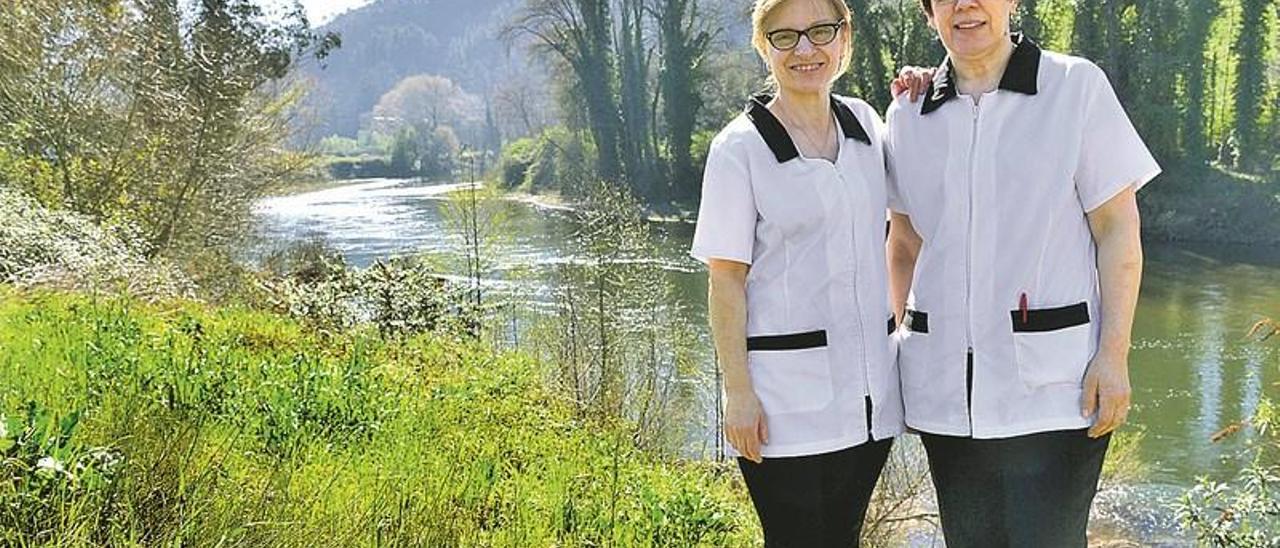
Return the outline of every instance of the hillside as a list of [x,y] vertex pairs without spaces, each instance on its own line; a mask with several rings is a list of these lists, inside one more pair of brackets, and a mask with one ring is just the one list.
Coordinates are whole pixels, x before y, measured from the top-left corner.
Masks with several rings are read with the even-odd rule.
[[513,50],[510,57],[498,34],[508,14],[513,13],[515,4],[508,0],[381,0],[339,16],[321,28],[321,32],[337,31],[342,37],[342,47],[328,57],[323,65],[308,66],[303,76],[314,80],[314,89],[309,98],[312,109],[318,114],[314,136],[337,134],[354,136],[360,127],[360,117],[370,111],[381,95],[407,76],[426,73],[447,76],[470,93],[481,95],[506,74],[507,67],[525,63],[519,50]]

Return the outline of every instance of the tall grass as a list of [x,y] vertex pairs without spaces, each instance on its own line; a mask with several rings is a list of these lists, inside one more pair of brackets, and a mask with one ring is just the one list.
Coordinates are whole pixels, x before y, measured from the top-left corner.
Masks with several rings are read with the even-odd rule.
[[387,339],[362,329],[321,337],[280,315],[178,302],[151,304],[57,293],[23,292],[0,287],[0,473],[0,545],[193,545],[282,546],[747,545],[758,532],[737,476],[711,464],[668,461],[636,449],[627,426],[583,417],[570,402],[545,390],[539,363],[515,354],[497,355],[469,341],[429,336]]

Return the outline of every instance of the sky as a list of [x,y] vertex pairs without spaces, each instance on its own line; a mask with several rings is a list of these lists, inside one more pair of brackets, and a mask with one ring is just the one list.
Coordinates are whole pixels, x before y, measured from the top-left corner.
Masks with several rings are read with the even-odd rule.
[[[346,11],[371,3],[373,0],[300,0],[307,13],[307,17],[313,26],[318,26],[328,22],[337,15]],[[291,5],[293,0],[265,0],[262,5],[274,7]]]

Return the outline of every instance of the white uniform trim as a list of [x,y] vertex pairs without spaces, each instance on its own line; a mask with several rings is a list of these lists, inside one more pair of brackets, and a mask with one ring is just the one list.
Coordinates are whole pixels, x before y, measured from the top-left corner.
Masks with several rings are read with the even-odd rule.
[[832,104],[841,133],[837,162],[802,157],[783,127],[765,106],[769,97],[757,97],[712,142],[706,166],[699,215],[691,253],[698,260],[725,259],[750,264],[747,280],[748,370],[764,409],[771,434],[761,453],[767,457],[811,455],[847,448],[868,441],[867,407],[872,408],[871,437],[883,439],[902,433],[902,406],[891,335],[892,316],[887,297],[884,249],[886,199],[886,179],[883,149],[884,125],[871,107],[860,100],[833,97]]
[[[899,346],[907,425],[935,434],[996,438],[1090,426],[1093,418],[1080,416],[1083,374],[1098,345],[1101,312],[1095,248],[1085,214],[1126,188],[1140,188],[1161,171],[1128,120],[1101,68],[1084,59],[1040,50],[1031,41],[1015,35],[1017,45],[999,87],[976,103],[968,96],[958,96],[945,62],[920,106],[899,98],[888,111],[890,171],[894,174],[889,207],[908,216],[923,241],[908,301],[909,316]],[[971,347],[974,357],[972,371],[966,370],[966,354]],[[1025,293],[1027,314],[1021,312]]]

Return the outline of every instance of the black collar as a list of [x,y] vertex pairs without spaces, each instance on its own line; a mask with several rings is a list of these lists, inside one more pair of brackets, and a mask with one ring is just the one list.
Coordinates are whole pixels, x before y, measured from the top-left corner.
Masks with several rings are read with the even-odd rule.
[[[1037,80],[1041,54],[1040,48],[1032,41],[1018,32],[1010,37],[1016,45],[999,84],[999,89],[1030,95],[1035,95],[1038,91]],[[949,57],[935,72],[933,81],[924,96],[921,108],[921,114],[929,114],[940,107],[958,94],[955,83],[951,77],[954,68]]]
[[[783,125],[766,107],[772,96],[768,94],[759,94],[752,97],[745,110],[746,115],[770,148],[779,163],[784,163],[799,156],[798,150]],[[849,107],[833,95],[830,100],[836,118],[845,138],[857,140],[867,145],[871,144],[870,138]]]

